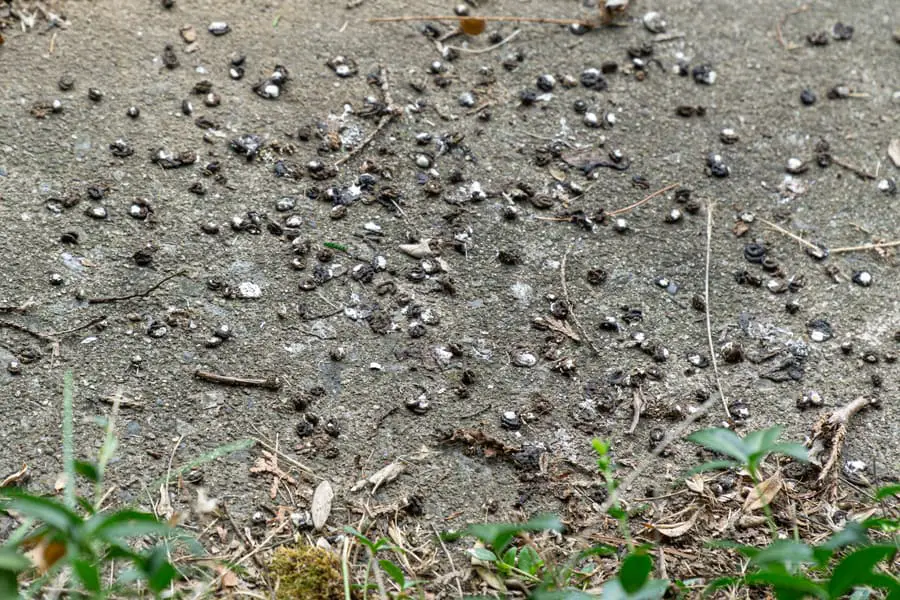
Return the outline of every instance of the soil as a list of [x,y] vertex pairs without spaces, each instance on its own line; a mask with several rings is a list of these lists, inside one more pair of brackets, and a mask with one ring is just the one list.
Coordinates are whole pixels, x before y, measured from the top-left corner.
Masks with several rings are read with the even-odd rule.
[[[784,20],[781,45],[775,26],[794,3],[639,2],[619,24],[577,36],[558,24],[491,24],[479,38],[454,37],[443,44],[466,47],[454,61],[444,59],[419,22],[375,24],[365,19],[411,13],[452,14],[453,4],[366,0],[352,10],[337,2],[178,2],[168,11],[157,2],[115,3],[104,0],[62,4],[68,28],[48,28],[45,19],[25,33],[13,19],[0,49],[0,306],[29,308],[0,315],[0,364],[21,363],[21,373],[0,372],[0,474],[28,465],[34,490],[52,491],[60,473],[62,373],[74,371],[77,453],[95,455],[110,405],[102,399],[119,393],[138,406],[121,405],[116,423],[120,444],[109,474],[114,502],[156,504],[161,476],[223,445],[252,437],[266,442],[315,473],[272,499],[271,478],[250,473],[262,446],[236,452],[198,468],[202,479],[171,486],[174,510],[189,511],[199,485],[228,506],[234,521],[260,539],[280,506],[307,511],[315,484],[327,478],[336,491],[328,532],[360,520],[360,506],[417,508],[405,522],[421,536],[483,520],[515,519],[543,511],[563,514],[573,531],[602,497],[602,485],[567,492],[566,478],[591,479],[593,437],[608,439],[623,474],[649,457],[651,432],[674,427],[673,408],[718,398],[713,368],[691,366],[689,354],[709,355],[704,314],[691,304],[704,290],[707,213],[712,205],[710,308],[713,345],[740,344],[744,360],[718,363],[725,399],[750,410],[737,431],[784,425],[784,439],[802,441],[819,417],[861,395],[881,398],[881,407],[854,416],[843,457],[867,462],[867,480],[880,484],[898,477],[900,278],[895,250],[836,253],[820,262],[762,220],[833,248],[900,239],[898,196],[879,191],[878,180],[899,175],[886,150],[898,131],[900,75],[892,2],[817,2]],[[699,459],[694,445],[679,440],[624,497],[665,495]],[[590,13],[577,2],[482,1],[477,14],[578,18]],[[798,291],[769,292],[770,274],[743,256],[750,242],[761,242]],[[195,378],[197,369],[243,378],[279,378],[281,389],[225,386]],[[308,163],[335,164],[383,120],[387,125],[329,179],[314,180]],[[396,460],[406,463],[405,472],[370,495],[351,486]],[[602,91],[562,83],[608,61],[619,65]],[[604,162],[618,149],[628,169],[596,168],[589,177],[563,160],[578,152]],[[852,39],[812,47],[805,36],[840,22],[854,26]],[[280,65],[290,74],[277,99],[263,99],[251,89]],[[159,148],[197,153],[196,163],[168,170],[150,160]],[[656,43],[639,18],[649,10],[660,10],[675,36]],[[608,128],[589,128],[572,106],[577,99],[616,121]],[[520,98],[546,72],[557,79],[550,96],[527,105]],[[712,86],[675,73],[677,59],[716,71]],[[249,160],[229,148],[231,139],[259,134],[265,147]],[[824,138],[834,159],[876,176],[869,180],[837,164],[817,166],[816,146]],[[610,214],[672,184],[670,190],[625,213],[628,231],[617,232]],[[514,449],[509,452],[446,438],[477,431]],[[8,323],[43,333],[69,331],[104,316],[102,324],[56,336],[59,348]],[[359,73],[342,79],[326,64],[339,55],[355,62]],[[222,104],[209,108],[191,89],[208,79]],[[835,335],[822,343],[811,340],[808,323],[826,319]],[[433,239],[434,257],[413,258],[399,247]],[[641,76],[626,51],[643,45],[652,50]],[[786,180],[785,165],[792,156],[811,163],[807,171]],[[719,426],[727,416],[718,402],[697,427]],[[731,176],[711,177],[707,157],[719,153]],[[139,293],[183,270],[145,295],[103,304],[87,300]],[[800,411],[796,401],[813,390],[825,405]],[[32,107],[56,99],[63,109],[36,119]],[[243,80],[229,78],[230,59],[246,55]],[[144,221],[128,215],[139,197],[153,208]],[[536,317],[570,327],[569,334],[535,328]],[[268,229],[293,215],[300,224],[276,236]],[[117,159],[109,147],[122,138],[135,154]],[[647,405],[630,435],[637,389]],[[188,23],[197,30],[192,52],[178,32]],[[297,435],[305,412],[318,418],[307,437]],[[170,43],[180,65],[168,70],[161,57]],[[735,280],[741,270],[762,278],[762,288]],[[214,348],[209,339],[224,324],[233,334]],[[703,116],[679,117],[677,106],[704,107]],[[231,32],[213,37],[206,26],[227,21]],[[384,71],[393,106],[385,110],[380,81]],[[260,298],[240,298],[245,283],[259,285]],[[843,84],[853,95],[829,100],[828,90]],[[867,288],[850,280],[858,270],[872,274]],[[291,237],[310,242],[306,256],[297,255]],[[363,169],[374,175],[372,189],[357,186]],[[811,107],[799,102],[805,87],[819,96]],[[490,33],[508,36],[517,36],[492,50]],[[740,139],[724,145],[721,129],[732,127]],[[503,425],[506,411],[515,411],[519,429]],[[602,269],[606,281],[589,283],[588,270]],[[71,91],[56,87],[63,74],[75,79]],[[104,220],[85,214],[101,205],[109,212]],[[307,292],[299,286],[317,274],[322,281]],[[466,91],[474,91],[474,108],[458,102]],[[738,237],[741,213],[755,218]],[[282,198],[293,198],[292,210],[275,210]],[[209,131],[194,124],[201,115],[213,121]],[[200,229],[208,221],[220,226],[215,236]],[[100,102],[88,99],[89,87],[104,92]],[[347,204],[344,218],[331,218],[339,203]],[[65,232],[78,232],[75,244],[60,241]],[[674,208],[684,213],[676,223],[665,221]],[[542,209],[522,189],[550,202]],[[619,328],[600,327],[611,316]]]

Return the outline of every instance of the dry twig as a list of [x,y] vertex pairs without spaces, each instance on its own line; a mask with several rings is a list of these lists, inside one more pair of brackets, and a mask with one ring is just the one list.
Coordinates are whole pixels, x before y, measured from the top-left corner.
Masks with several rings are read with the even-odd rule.
[[709,280],[711,257],[711,246],[712,224],[713,203],[710,203],[707,208],[706,252],[704,287],[705,317],[707,339],[710,352],[710,358],[713,368],[718,391],[725,411],[726,416],[730,418],[730,414],[722,386],[721,379],[718,368],[716,354],[712,339],[711,322],[711,308],[709,290]]
[[99,304],[112,303],[137,298],[142,298],[146,297],[161,286],[168,281],[184,274],[185,270],[180,270],[175,273],[169,275],[164,278],[149,288],[141,292],[120,296],[92,298],[87,300],[88,304]]
[[258,387],[275,391],[281,389],[281,380],[277,377],[270,377],[265,379],[237,377],[221,375],[211,372],[198,369],[194,372],[194,376],[199,379],[209,382],[240,387]]
[[832,254],[839,253],[844,253],[857,251],[876,250],[880,249],[900,246],[900,240],[888,242],[867,244],[856,246],[842,247],[829,250]]
[[369,145],[392,120],[402,112],[393,102],[390,92],[387,70],[381,66],[379,74],[384,101],[386,105],[386,113],[382,116],[374,130],[354,148],[341,158],[334,163],[334,167],[336,168],[344,164]]
[[572,248],[570,245],[563,257],[560,268],[560,279],[564,297],[569,310],[569,315],[580,333],[582,338],[587,341],[590,348],[599,356],[600,352],[594,342],[587,334],[587,332],[581,324],[576,315],[574,305],[571,301],[568,293],[566,277],[566,270],[567,260]]
[[811,8],[807,3],[798,8],[785,14],[776,24],[776,34],[777,40],[782,47],[787,50],[794,50],[800,47],[798,44],[789,44],[784,40],[783,33],[783,28],[789,17],[809,10]]
[[639,201],[628,206],[606,213],[606,216],[611,217],[626,213],[642,205],[650,200],[679,186],[681,183],[673,183],[650,194]]

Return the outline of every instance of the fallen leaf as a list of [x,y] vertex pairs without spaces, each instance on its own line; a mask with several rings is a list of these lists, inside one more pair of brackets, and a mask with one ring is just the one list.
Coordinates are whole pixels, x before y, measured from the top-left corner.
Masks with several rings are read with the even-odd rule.
[[398,246],[400,250],[411,257],[419,259],[434,256],[434,253],[430,245],[431,239],[422,239],[419,243],[413,244],[402,244]]
[[232,571],[223,566],[219,566],[215,569],[220,573],[221,579],[220,588],[234,588],[238,586],[239,580],[236,574]]
[[405,469],[404,464],[397,462],[393,462],[380,470],[368,478],[368,482],[372,484],[373,487],[371,493],[374,494],[377,489],[382,485],[390,482],[397,478]]
[[331,511],[334,495],[332,486],[326,479],[319,484],[314,493],[311,508],[311,513],[314,527],[318,532],[322,529],[327,521]]
[[28,472],[27,464],[23,464],[21,469],[8,474],[0,479],[0,488],[14,485],[24,481]]
[[900,167],[900,138],[895,138],[889,143],[888,150],[888,154],[892,161],[896,167]]
[[702,494],[704,489],[705,485],[704,479],[700,473],[697,473],[692,476],[686,479],[685,483],[688,489],[698,494]]
[[507,592],[507,588],[501,579],[494,573],[488,569],[482,566],[474,566],[473,569],[486,584],[493,589],[502,592]]
[[64,490],[67,481],[67,477],[65,473],[60,473],[56,479],[54,485],[54,490],[58,493]]
[[747,223],[741,220],[737,220],[731,231],[736,237],[740,237],[747,233],[750,227]]
[[26,555],[36,567],[38,572],[43,574],[50,570],[66,553],[66,548],[65,544],[59,541],[49,541],[45,536],[33,549],[26,553]]
[[700,511],[696,510],[688,520],[674,523],[658,524],[650,524],[650,527],[664,536],[668,538],[676,538],[680,537],[686,533],[695,525]]
[[771,503],[783,487],[784,483],[780,473],[776,474],[752,488],[747,497],[742,508],[743,512],[751,512]]
[[157,514],[167,520],[171,519],[174,514],[174,509],[171,502],[166,484],[162,484],[160,487],[160,501],[157,506],[156,510]]

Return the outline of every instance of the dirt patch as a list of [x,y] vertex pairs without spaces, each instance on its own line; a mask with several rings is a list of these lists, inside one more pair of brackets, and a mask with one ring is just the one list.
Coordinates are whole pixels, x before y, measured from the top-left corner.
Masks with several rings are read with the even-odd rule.
[[[293,4],[137,3],[126,12],[109,2],[66,3],[67,28],[7,29],[0,50],[0,252],[5,276],[0,283],[0,362],[20,366],[0,372],[0,474],[29,464],[34,489],[51,490],[59,472],[61,373],[75,371],[78,452],[92,454],[102,434],[92,423],[120,395],[120,450],[111,471],[117,502],[158,503],[154,482],[168,471],[235,439],[258,438],[310,471],[282,462],[297,485],[250,473],[262,449],[243,450],[200,468],[171,493],[176,511],[190,507],[199,484],[226,503],[235,522],[261,540],[273,518],[307,510],[317,481],[328,478],[336,491],[329,527],[403,507],[422,532],[549,511],[565,514],[573,527],[602,500],[601,485],[573,493],[569,477],[592,479],[591,438],[608,438],[623,472],[646,459],[655,440],[692,406],[718,394],[710,362],[705,319],[693,296],[704,292],[707,207],[714,204],[709,281],[711,324],[724,395],[741,432],[781,423],[788,438],[801,441],[821,414],[864,394],[883,401],[854,418],[844,457],[865,461],[870,482],[897,479],[898,268],[894,250],[834,252],[823,262],[762,220],[833,249],[900,239],[897,201],[880,181],[898,175],[886,152],[897,130],[899,75],[888,1],[857,11],[846,3],[821,2],[775,26],[791,8],[767,1],[756,10],[682,2],[636,6],[623,24],[574,36],[565,26],[491,24],[483,36],[435,42],[418,23],[370,24],[364,19],[404,13],[404,3],[368,0],[352,11],[330,1]],[[662,496],[696,458],[695,447],[680,441],[625,496]],[[493,0],[480,13],[578,18],[578,2],[531,3]],[[405,471],[371,495],[352,486],[397,460]],[[852,23],[853,39],[812,46],[805,35]],[[657,39],[639,20],[654,7],[665,12],[669,35]],[[801,411],[796,402],[813,390],[825,403]],[[212,382],[197,370],[263,383]],[[712,427],[727,417],[721,407],[700,423]],[[224,36],[206,32],[213,21],[229,24]],[[445,13],[453,8],[433,3],[419,12]],[[815,91],[815,104],[800,102],[804,89]],[[653,191],[671,189],[630,210]],[[452,26],[433,23],[438,37]]]

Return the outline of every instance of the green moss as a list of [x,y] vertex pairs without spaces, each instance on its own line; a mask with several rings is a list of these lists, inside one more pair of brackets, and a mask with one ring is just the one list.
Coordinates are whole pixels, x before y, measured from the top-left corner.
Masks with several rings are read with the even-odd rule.
[[313,546],[300,546],[295,548],[281,547],[276,550],[270,564],[272,578],[279,582],[276,600],[344,600],[343,583],[339,561],[333,553]]

